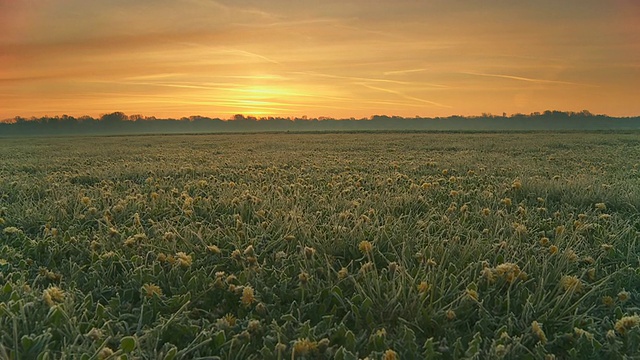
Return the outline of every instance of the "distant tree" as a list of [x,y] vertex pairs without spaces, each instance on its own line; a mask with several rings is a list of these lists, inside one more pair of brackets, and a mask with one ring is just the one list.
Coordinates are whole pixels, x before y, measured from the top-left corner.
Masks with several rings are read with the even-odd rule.
[[129,119],[127,115],[122,112],[112,112],[114,113],[105,114],[100,117],[100,121],[104,123],[105,124],[116,124]]

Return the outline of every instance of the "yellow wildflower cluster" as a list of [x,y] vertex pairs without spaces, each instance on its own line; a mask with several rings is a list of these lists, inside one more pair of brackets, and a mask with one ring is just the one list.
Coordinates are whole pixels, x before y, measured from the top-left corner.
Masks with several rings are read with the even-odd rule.
[[151,283],[147,283],[142,286],[141,290],[145,297],[150,298],[151,298],[155,296],[161,297],[163,293],[160,287],[157,285]]
[[487,267],[482,270],[482,276],[491,282],[495,281],[496,278],[502,279],[508,283],[512,283],[519,279],[522,280],[526,280],[528,277],[526,273],[520,269],[517,264],[507,262],[499,265],[494,268]]
[[63,290],[59,288],[54,286],[47,289],[43,291],[43,299],[48,306],[53,306],[64,301],[65,295],[64,291]]
[[616,331],[623,335],[629,330],[633,328],[638,327],[640,324],[640,316],[636,315],[623,317],[615,323],[614,327]]
[[569,292],[578,293],[582,291],[583,284],[582,283],[580,279],[576,276],[563,276],[561,279],[561,285],[565,291]]

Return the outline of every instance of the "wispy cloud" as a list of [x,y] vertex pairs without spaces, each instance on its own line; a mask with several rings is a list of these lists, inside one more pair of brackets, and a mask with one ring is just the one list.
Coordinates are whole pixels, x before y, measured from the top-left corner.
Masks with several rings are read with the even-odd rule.
[[395,90],[378,87],[365,84],[360,84],[367,88],[393,94],[412,101],[444,108],[451,108],[451,106],[432,101],[427,100],[407,95],[402,92]]
[[477,76],[490,77],[502,78],[520,81],[543,84],[560,84],[569,85],[590,86],[594,85],[565,81],[554,80],[544,79],[532,78],[517,76],[508,75],[500,74],[480,73],[474,72],[459,72],[462,74]]
[[413,69],[399,70],[389,71],[383,72],[383,75],[387,76],[392,75],[401,75],[413,73],[422,72],[426,71],[426,69],[422,68],[418,68],[420,69]]

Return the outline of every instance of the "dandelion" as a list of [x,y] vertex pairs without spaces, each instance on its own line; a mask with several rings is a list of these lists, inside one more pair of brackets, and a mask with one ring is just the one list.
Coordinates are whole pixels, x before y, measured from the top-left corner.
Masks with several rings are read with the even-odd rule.
[[243,289],[242,293],[241,302],[244,306],[249,306],[255,301],[254,290],[253,288],[249,286],[245,286]]
[[232,251],[231,256],[234,260],[239,261],[242,259],[240,250],[236,249]]
[[507,198],[509,197],[505,198],[501,200],[501,204],[506,205],[504,206],[510,207],[512,205],[512,201],[511,198]]
[[4,234],[9,235],[21,234],[22,232],[22,230],[21,230],[16,227],[10,226],[12,227],[6,227],[3,231]]
[[360,242],[358,247],[360,251],[364,254],[370,254],[373,248],[373,246],[371,242],[365,240]]
[[511,263],[504,263],[497,266],[495,270],[496,274],[507,282],[512,283],[518,279],[526,279],[526,273],[522,272],[517,264]]
[[625,291],[620,291],[617,296],[619,301],[624,302],[628,301],[630,297],[630,296],[629,292]]
[[157,285],[150,283],[146,283],[148,284],[143,285],[141,289],[143,294],[148,298],[154,298],[152,297],[157,296],[159,297],[163,295],[161,288]]
[[578,293],[582,291],[582,286],[583,286],[581,281],[578,277],[574,276],[564,275],[561,279],[560,283],[564,290],[568,292],[574,293]]
[[574,328],[574,333],[579,337],[584,337],[588,339],[588,340],[592,340],[594,339],[594,335],[591,333],[582,329],[575,327]]
[[466,292],[466,296],[474,301],[478,301],[479,297],[478,293],[476,290],[472,289],[467,289]]
[[522,185],[521,181],[517,179],[511,184],[512,189],[517,190],[521,189]]
[[603,296],[602,299],[603,306],[604,305],[608,307],[612,307],[614,304],[615,303],[613,297],[609,296]]
[[249,245],[244,251],[243,254],[246,256],[253,256],[255,252],[254,249],[253,245]]
[[549,248],[549,253],[552,255],[556,254],[558,251],[558,247],[555,245],[551,245]]
[[543,237],[540,239],[540,243],[542,246],[546,246],[548,245],[550,240],[549,239],[548,237]]
[[606,210],[607,208],[605,203],[596,203],[595,206],[596,209],[602,211]]
[[533,321],[531,325],[532,331],[533,333],[542,344],[544,344],[548,341],[546,335],[542,329],[542,324],[538,323],[537,321]]
[[48,306],[53,306],[63,301],[65,296],[65,295],[64,291],[59,288],[54,286],[47,289],[43,291],[43,299]]
[[573,262],[577,261],[578,257],[574,250],[570,249],[566,249],[564,253],[565,257],[571,262]]
[[300,281],[301,285],[305,285],[308,283],[309,279],[309,277],[308,273],[304,272],[301,272],[298,276],[298,280]]
[[360,274],[364,274],[372,270],[373,266],[373,263],[371,262],[367,262],[363,264],[362,263],[360,270],[359,269]]
[[176,255],[177,261],[180,266],[186,268],[191,266],[192,264],[192,259],[191,255],[187,255],[186,253],[182,252],[178,252]]
[[171,232],[165,232],[164,237],[163,235],[163,240],[165,241],[172,242],[176,240],[176,234]]
[[91,203],[91,198],[90,198],[86,196],[85,196],[81,198],[81,203],[86,206],[90,205]]
[[304,356],[308,355],[317,350],[317,343],[313,342],[306,338],[302,339],[299,339],[294,342],[293,347],[293,352],[292,357],[297,355],[298,356]]
[[312,247],[304,247],[303,253],[307,259],[311,259],[316,252],[316,250]]
[[486,217],[487,217],[491,214],[491,210],[488,208],[483,208],[481,212],[482,215]]
[[111,357],[114,353],[114,351],[108,347],[105,347],[101,349],[98,354],[98,359],[101,360],[105,360]]
[[85,336],[91,340],[95,341],[100,339],[103,337],[103,333],[100,329],[93,327]]
[[623,317],[615,323],[614,327],[616,331],[623,335],[629,330],[633,328],[638,327],[640,324],[640,316],[636,315]]
[[555,231],[555,235],[558,236],[562,235],[565,231],[565,227],[564,225],[560,225],[556,227]]
[[220,248],[216,245],[209,245],[208,247],[207,245],[207,250],[216,255],[220,254],[221,252]]
[[388,264],[388,269],[390,273],[394,273],[399,270],[399,266],[397,262],[392,262]]
[[525,225],[521,224],[515,224],[515,231],[517,235],[521,236],[526,234],[527,232],[527,228]]
[[236,325],[237,321],[236,317],[232,314],[228,313],[225,315],[217,321],[218,325],[224,328],[228,328],[233,327]]
[[399,357],[397,353],[393,350],[389,349],[383,353],[382,359],[385,360],[395,360],[399,359]]
[[602,244],[601,247],[602,250],[607,251],[611,250],[613,249],[613,245],[609,244]]
[[429,288],[429,284],[425,281],[422,281],[421,283],[417,285],[418,292],[422,294],[426,293],[427,292]]
[[346,267],[342,267],[338,272],[338,277],[339,279],[343,279],[347,277],[348,275],[348,269]]
[[259,331],[261,327],[261,325],[260,320],[253,319],[248,321],[247,330],[252,333],[255,333]]

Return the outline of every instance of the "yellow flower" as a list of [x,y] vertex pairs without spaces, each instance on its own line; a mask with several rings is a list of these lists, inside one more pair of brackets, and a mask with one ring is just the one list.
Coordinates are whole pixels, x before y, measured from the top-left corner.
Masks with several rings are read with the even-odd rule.
[[192,264],[192,257],[183,252],[178,252],[176,255],[177,260],[178,264],[182,267],[190,267]]
[[497,266],[495,270],[497,275],[502,278],[509,283],[513,283],[517,279],[526,279],[526,273],[522,272],[517,264],[511,263],[504,263]]
[[338,272],[338,275],[339,279],[343,279],[347,277],[348,275],[348,269],[346,267],[342,267]]
[[602,211],[607,209],[606,204],[604,203],[597,203],[596,202],[595,207],[597,210],[601,210]]
[[142,286],[142,291],[144,295],[148,298],[152,298],[154,295],[159,297],[162,296],[162,291],[160,287],[156,285],[151,283],[146,284]]
[[421,292],[422,294],[427,292],[429,288],[429,284],[425,281],[422,281],[421,283],[417,285],[417,288],[420,294]]
[[516,190],[521,189],[522,185],[521,181],[517,179],[513,182],[511,187]]
[[104,360],[111,357],[114,353],[113,350],[107,347],[105,347],[101,349],[98,354],[98,359],[100,360]]
[[556,254],[558,251],[558,247],[556,245],[552,245],[549,247],[549,251],[551,255]]
[[89,197],[85,196],[81,198],[81,201],[83,205],[87,206],[91,204],[91,199]]
[[488,208],[483,208],[481,213],[482,213],[483,217],[484,215],[485,217],[490,215],[491,214],[491,210]]
[[581,281],[578,277],[574,276],[563,276],[561,279],[561,284],[565,291],[570,292],[578,293],[582,291],[582,286],[583,286]]
[[537,322],[538,321],[533,321],[531,325],[533,334],[535,335],[542,344],[545,344],[547,341],[546,335],[542,329],[542,325]]
[[309,275],[305,272],[301,272],[298,276],[298,278],[300,282],[302,285],[306,285],[307,284],[309,279]]
[[390,349],[387,349],[383,354],[382,360],[395,360],[399,359],[398,354],[394,351]]
[[317,343],[311,341],[306,338],[302,339],[300,339],[296,340],[293,346],[293,351],[292,356],[303,356],[308,355],[313,352],[317,350]]
[[627,316],[623,317],[615,323],[614,327],[616,331],[623,335],[629,330],[640,325],[640,318],[637,314],[632,316]]
[[466,296],[475,301],[478,301],[479,296],[477,291],[472,289],[467,289],[466,292]]
[[254,294],[254,290],[251,286],[246,286],[243,288],[241,302],[244,306],[248,306],[252,304],[255,300]]
[[243,253],[246,256],[252,256],[256,253],[255,252],[253,245],[250,245],[246,247]]
[[540,244],[543,246],[547,246],[549,243],[549,238],[545,237],[542,237],[540,240]]
[[509,198],[505,198],[501,200],[501,203],[506,206],[508,207],[512,205],[512,200]]
[[363,254],[367,254],[372,252],[373,246],[371,242],[364,240],[359,243],[359,249]]
[[219,247],[215,245],[209,245],[208,247],[207,245],[207,250],[216,255],[221,253],[221,251]]
[[629,292],[625,291],[620,291],[622,292],[619,292],[617,296],[618,296],[619,301],[623,302],[627,302],[625,301],[629,300],[630,296]]
[[517,235],[525,235],[527,232],[527,228],[525,225],[521,224],[515,224],[515,231]]
[[316,252],[316,250],[312,247],[306,247],[305,245],[303,252],[305,256],[305,257],[309,259],[313,257],[313,256]]
[[65,295],[64,291],[59,288],[54,286],[47,289],[43,291],[43,299],[47,305],[52,306],[56,305],[58,303],[62,302],[64,299]]

